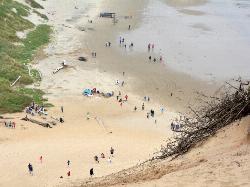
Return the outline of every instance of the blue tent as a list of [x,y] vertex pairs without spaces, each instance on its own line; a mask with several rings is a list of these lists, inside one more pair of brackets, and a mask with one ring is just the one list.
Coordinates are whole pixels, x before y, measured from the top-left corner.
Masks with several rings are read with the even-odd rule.
[[83,91],[83,95],[87,96],[92,95],[92,90],[90,89],[86,89]]

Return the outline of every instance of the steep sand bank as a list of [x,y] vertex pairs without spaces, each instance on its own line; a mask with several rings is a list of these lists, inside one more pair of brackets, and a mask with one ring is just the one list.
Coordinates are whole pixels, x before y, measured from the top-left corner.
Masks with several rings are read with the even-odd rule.
[[172,161],[165,160],[161,161],[154,161],[150,163],[134,167],[109,176],[93,179],[95,180],[82,182],[81,187],[87,186],[92,187],[118,186],[137,187],[141,186],[150,187],[155,186],[159,187],[166,186],[219,186],[223,187],[234,186],[249,186],[250,182],[249,156],[250,152],[249,143],[249,138],[247,134],[247,130],[249,127],[250,118],[248,116],[240,122],[236,122],[219,131],[216,136],[212,137],[206,142],[196,147],[186,154]]

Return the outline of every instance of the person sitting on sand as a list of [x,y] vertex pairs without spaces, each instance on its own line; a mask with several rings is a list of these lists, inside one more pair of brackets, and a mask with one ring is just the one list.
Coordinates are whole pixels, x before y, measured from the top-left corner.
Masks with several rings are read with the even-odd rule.
[[62,117],[59,118],[60,123],[64,123],[64,121]]
[[92,167],[90,170],[90,176],[92,177],[94,174],[94,169]]
[[105,157],[104,153],[101,153],[101,158],[105,158]]

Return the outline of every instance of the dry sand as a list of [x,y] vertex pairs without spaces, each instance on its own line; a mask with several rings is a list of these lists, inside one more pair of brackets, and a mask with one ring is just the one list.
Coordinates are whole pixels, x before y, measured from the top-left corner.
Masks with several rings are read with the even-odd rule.
[[93,187],[119,186],[134,187],[149,187],[182,186],[218,186],[222,187],[249,186],[250,182],[250,162],[249,133],[247,136],[247,130],[249,127],[250,118],[248,117],[239,122],[236,122],[219,131],[215,136],[208,139],[208,141],[202,144],[198,145],[188,153],[182,156],[181,156],[170,162],[168,160],[154,161],[148,164],[131,168],[109,176],[101,178],[97,178],[92,181],[86,181],[82,182],[82,187],[88,186]]
[[[0,168],[5,168],[0,171],[0,186],[33,186],[55,186],[59,185],[68,186],[79,182],[89,177],[89,169],[93,167],[97,177],[113,173],[132,166],[152,157],[164,140],[174,135],[170,130],[170,122],[178,116],[178,112],[186,112],[186,106],[190,104],[198,105],[199,101],[195,100],[195,91],[203,91],[210,95],[216,88],[215,83],[211,84],[193,78],[189,75],[176,72],[159,63],[157,64],[148,63],[147,54],[143,52],[125,51],[119,46],[119,36],[127,31],[128,24],[132,24],[132,30],[140,27],[142,16],[142,9],[147,7],[148,0],[126,1],[126,6],[121,6],[122,0],[107,0],[100,2],[94,0],[84,1],[73,1],[68,0],[59,6],[56,0],[39,1],[46,8],[41,12],[48,15],[50,24],[54,27],[54,38],[46,49],[42,59],[36,58],[34,66],[41,72],[43,79],[39,87],[45,91],[49,100],[56,106],[49,109],[48,116],[43,119],[37,116],[37,119],[47,121],[63,116],[65,123],[56,125],[50,130],[19,119],[26,114],[6,114],[5,117],[13,117],[17,125],[16,129],[5,128],[0,122],[0,147],[1,153]],[[85,97],[81,95],[84,88],[93,88],[95,87],[105,92],[114,91],[116,96],[120,90],[123,96],[128,93],[129,99],[121,109],[115,97],[107,99],[100,97]],[[115,156],[112,160],[112,164],[107,164],[107,157],[98,164],[95,163],[93,157],[104,152],[107,156],[112,145],[115,149]],[[119,22],[114,26],[111,20],[98,18],[99,11],[117,11]],[[71,67],[52,75],[53,70],[58,67],[65,58]],[[154,119],[146,119],[146,112],[151,109],[155,109],[156,113],[157,124],[154,123]],[[146,111],[141,111],[144,95],[151,97],[151,102],[145,102]],[[34,167],[34,176],[28,175],[27,166],[30,161]],[[88,62],[81,62],[77,60],[79,56],[88,56]],[[115,85],[116,80],[125,81],[124,87]],[[33,17],[32,21],[37,24],[42,23],[40,19]],[[105,48],[106,41],[111,41],[113,47]],[[97,51],[97,58],[91,58],[91,51]],[[39,163],[39,158],[42,154],[44,160],[43,164]],[[66,178],[66,173],[70,170],[73,175]],[[161,115],[160,107],[164,107],[166,111]],[[91,120],[86,120],[86,115],[89,111]],[[60,106],[64,106],[64,113],[60,113]],[[71,160],[71,166],[67,167],[66,161]],[[124,16],[132,16],[134,19],[125,19]],[[138,112],[133,111],[134,106],[138,106]],[[96,117],[105,125],[97,122]],[[88,20],[93,20],[93,23],[88,23]],[[124,70],[126,76],[121,76]],[[63,175],[63,179],[58,178]]]

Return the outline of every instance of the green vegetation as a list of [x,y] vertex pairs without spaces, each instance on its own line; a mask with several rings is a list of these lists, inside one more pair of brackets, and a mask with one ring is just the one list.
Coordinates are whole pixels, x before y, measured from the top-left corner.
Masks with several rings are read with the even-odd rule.
[[29,4],[32,8],[36,8],[43,9],[45,8],[42,6],[34,0],[25,0],[25,2]]
[[[32,83],[35,81],[39,80],[39,73],[35,70],[30,71],[34,76],[30,77],[28,74],[28,68],[24,65],[32,61],[34,55],[39,48],[49,42],[49,37],[51,32],[51,28],[48,25],[42,24],[35,27],[34,24],[24,18],[24,17],[29,15],[30,8],[26,6],[16,2],[12,0],[0,0],[0,70],[0,113],[11,112],[15,112],[22,111],[24,107],[30,104],[33,100],[39,104],[43,104],[47,101],[41,97],[45,94],[41,90],[23,88],[24,86]],[[27,35],[25,39],[18,38],[15,33],[18,31],[23,31],[28,29],[32,29]],[[10,87],[10,84],[16,80],[18,76],[21,76],[20,80],[18,81],[17,88]]]
[[28,16],[30,8],[12,0],[0,0],[0,40],[4,39],[11,42],[19,42],[20,40],[16,35],[16,31],[21,31],[33,28],[34,24],[27,20],[22,17],[24,16]]

